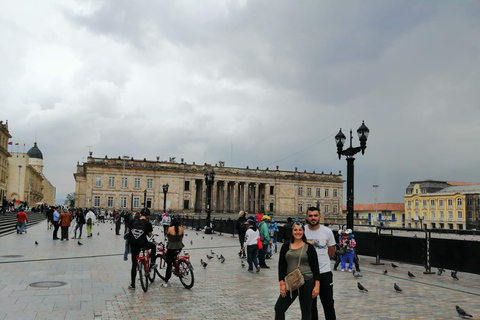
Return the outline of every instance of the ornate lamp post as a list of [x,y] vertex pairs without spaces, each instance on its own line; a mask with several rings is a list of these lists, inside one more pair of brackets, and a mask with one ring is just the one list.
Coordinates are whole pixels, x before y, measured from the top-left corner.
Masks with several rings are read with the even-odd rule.
[[134,195],[135,194],[131,193],[131,210],[133,213],[133,199]]
[[163,210],[164,214],[166,211],[166,199],[169,187],[168,183],[162,186],[164,195],[164,199]]
[[148,209],[147,208],[146,199],[147,194],[147,190],[145,188],[144,193],[144,210]]
[[212,233],[211,222],[211,204],[212,188],[214,181],[215,173],[212,168],[212,172],[205,172],[205,180],[207,188],[207,205],[206,209],[207,213],[207,224],[205,229],[205,233],[207,234],[211,234]]
[[352,130],[350,130],[350,147],[344,150],[343,148],[346,138],[341,129],[335,137],[337,148],[337,153],[340,160],[342,155],[346,157],[347,165],[347,228],[354,230],[353,208],[354,210],[354,162],[355,158],[353,156],[362,150],[362,156],[364,153],[366,148],[366,144],[369,133],[369,129],[365,125],[363,120],[362,124],[357,131],[358,136],[360,141],[360,147],[352,147],[352,138],[353,140]]

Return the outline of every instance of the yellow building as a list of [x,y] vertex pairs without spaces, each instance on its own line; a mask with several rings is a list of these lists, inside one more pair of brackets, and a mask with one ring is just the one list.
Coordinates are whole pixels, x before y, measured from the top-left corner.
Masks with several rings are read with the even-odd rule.
[[480,189],[480,184],[458,182],[426,180],[411,182],[406,191],[405,199],[406,227],[419,228],[463,229],[479,228],[479,211],[480,205],[479,201]]
[[[90,154],[86,162],[77,164],[77,170],[74,176],[76,182],[75,197],[75,206],[114,209],[139,210],[145,206],[157,212],[162,211],[165,202],[166,209],[185,213],[206,211],[207,196],[204,172],[214,170],[215,176],[212,192],[211,208],[213,213],[237,213],[241,210],[251,213],[260,212],[270,212],[278,214],[304,215],[308,207],[320,205],[322,213],[341,215],[343,192],[343,179],[341,174],[328,174],[311,172],[287,171],[276,169],[257,169],[225,167],[223,162],[216,165],[198,165],[194,163],[178,162],[173,158],[167,161],[127,158],[95,158]],[[166,184],[170,185],[165,199],[162,186]]]
[[0,120],[0,205],[4,197],[6,197],[7,191],[7,180],[8,162],[8,158],[12,155],[8,151],[8,140],[12,137],[9,132],[8,127],[8,122],[4,123]]
[[[405,209],[404,203],[375,203],[371,204],[354,204],[354,224],[357,225],[381,226],[390,227],[403,227],[403,224]],[[343,207],[344,212],[346,212],[346,207]]]

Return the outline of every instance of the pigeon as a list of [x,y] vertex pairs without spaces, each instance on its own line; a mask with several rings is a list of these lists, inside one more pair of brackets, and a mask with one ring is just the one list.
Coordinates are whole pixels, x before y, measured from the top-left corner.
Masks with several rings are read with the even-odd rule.
[[391,265],[394,269],[398,267],[398,266],[393,263],[391,263]]
[[38,245],[39,244],[36,240],[35,243],[35,245]]
[[220,261],[222,263],[226,262],[225,261],[225,258],[221,258]]
[[198,235],[198,232],[195,234]]
[[98,237],[100,233],[98,231],[97,235]]
[[206,237],[202,236],[202,240],[203,239]]
[[206,257],[210,260],[214,257],[207,254]]
[[442,275],[443,272],[445,272],[445,269],[441,268],[438,268],[437,275],[440,275],[438,276]]
[[220,254],[220,256],[217,255],[217,259],[218,259],[220,260],[225,259],[223,255],[224,254]]
[[245,264],[243,260],[241,260],[241,267],[244,268],[245,266]]
[[204,262],[202,258],[200,261],[200,262],[204,269],[205,268],[206,268],[208,264],[209,263]]
[[395,291],[399,293],[403,291],[396,283],[394,283],[394,287]]
[[78,243],[77,241],[78,245],[83,245],[83,242],[82,244],[79,240]]
[[383,272],[384,275],[387,275],[388,271],[388,270],[385,269]]
[[470,314],[469,314],[463,309],[457,305],[456,306],[455,305],[456,309],[456,310],[459,315],[463,317],[474,317]]
[[409,273],[407,273],[410,278],[415,278],[415,275],[409,271],[407,272]]
[[451,277],[455,280],[459,280],[459,278],[457,276],[457,271],[452,271],[451,273]]
[[185,237],[189,235],[185,233],[184,235]]
[[356,278],[363,277],[363,274],[362,276],[359,272],[358,274],[354,269],[353,272],[353,276]]
[[357,282],[357,286],[360,291],[364,292],[368,292],[368,290],[361,284],[359,283],[361,282]]
[[213,236],[212,235],[211,240],[213,240]]
[[215,251],[214,253],[213,250],[210,250],[212,255],[215,255]]
[[110,229],[113,230],[113,228]]
[[192,241],[191,239],[190,244],[193,245],[193,240]]

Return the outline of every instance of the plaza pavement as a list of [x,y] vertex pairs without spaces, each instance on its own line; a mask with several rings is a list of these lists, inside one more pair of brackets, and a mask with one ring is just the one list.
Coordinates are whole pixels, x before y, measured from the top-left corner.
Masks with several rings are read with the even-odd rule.
[[[0,319],[175,319],[274,319],[273,308],[278,297],[277,266],[278,255],[267,261],[271,268],[252,275],[242,266],[237,254],[239,247],[237,238],[227,234],[210,236],[193,230],[187,230],[184,242],[186,252],[190,253],[195,270],[195,286],[190,290],[184,289],[177,277],[172,277],[169,288],[160,287],[158,280],[150,285],[148,293],[143,293],[137,279],[137,289],[133,291],[128,290],[131,263],[123,261],[124,240],[114,234],[114,226],[107,222],[94,227],[92,238],[82,237],[83,246],[77,245],[77,240],[63,241],[52,241],[52,230],[47,231],[44,223],[29,228],[28,233],[23,235],[12,234],[0,238]],[[360,257],[363,277],[359,280],[370,292],[364,293],[357,290],[357,280],[348,272],[334,272],[334,294],[338,319],[459,319],[454,306],[459,305],[475,317],[480,318],[480,277],[474,274],[458,273],[459,281],[452,280],[449,270],[442,275],[423,275],[423,267],[397,263],[400,267],[394,270],[389,263],[379,266],[372,265],[373,257]],[[222,265],[215,257],[204,270],[198,261],[211,251],[226,256],[226,261]],[[64,287],[38,288],[29,285],[41,281],[65,281]],[[287,318],[300,319],[299,305],[296,300],[287,312]],[[404,293],[396,293],[393,288],[394,282],[404,289]],[[408,279],[407,270],[417,275],[415,279]],[[154,233],[161,234],[160,227],[155,227]],[[385,269],[389,270],[386,276],[381,272]],[[320,308],[320,320],[324,313]],[[21,257],[4,257],[13,255]]]

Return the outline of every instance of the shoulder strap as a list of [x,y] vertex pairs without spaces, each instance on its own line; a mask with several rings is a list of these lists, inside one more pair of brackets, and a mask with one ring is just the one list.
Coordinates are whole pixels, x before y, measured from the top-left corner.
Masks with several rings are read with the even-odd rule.
[[297,268],[299,268],[301,260],[301,258],[303,254],[304,249],[306,245],[305,242],[303,246],[300,254]]

